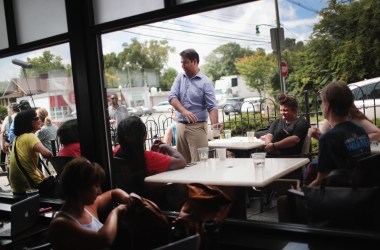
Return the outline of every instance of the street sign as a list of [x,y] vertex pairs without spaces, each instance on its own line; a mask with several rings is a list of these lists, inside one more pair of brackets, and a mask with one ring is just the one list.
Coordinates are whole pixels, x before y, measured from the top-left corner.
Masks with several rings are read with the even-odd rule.
[[284,49],[285,45],[284,34],[284,29],[282,28],[271,28],[270,30],[271,44],[272,50],[277,51],[277,43],[276,41],[278,35],[279,37],[279,43],[280,51]]
[[286,62],[285,61],[281,61],[281,73],[282,77],[287,77],[288,73],[288,67]]

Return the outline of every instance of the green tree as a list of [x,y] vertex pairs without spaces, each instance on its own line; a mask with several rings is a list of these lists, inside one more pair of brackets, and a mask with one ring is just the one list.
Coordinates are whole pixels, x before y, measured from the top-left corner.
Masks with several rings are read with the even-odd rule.
[[269,57],[266,56],[264,50],[258,49],[255,54],[256,55],[246,56],[236,61],[236,67],[240,75],[244,77],[246,81],[248,86],[258,91],[261,97],[263,90],[268,89],[269,85],[269,81],[273,75],[276,69],[276,62]]
[[5,106],[0,106],[0,119],[3,120],[4,120],[5,117],[8,116],[8,108]]
[[175,52],[175,48],[168,45],[168,41],[163,40],[159,41],[155,40],[146,41],[141,43],[135,38],[133,38],[131,43],[123,43],[124,50],[118,54],[119,63],[118,68],[123,69],[128,61],[129,62],[131,70],[138,70],[142,68],[148,69],[152,69],[159,73],[164,67],[166,65],[169,58],[169,52]]
[[205,57],[206,64],[202,67],[202,71],[209,77],[214,81],[219,79],[223,76],[231,75],[235,75],[239,73],[235,65],[235,61],[245,56],[249,56],[254,54],[254,51],[245,48],[241,48],[240,44],[234,43],[228,43],[223,45],[222,45],[213,50],[210,54]]
[[168,68],[168,69],[164,71],[164,72],[160,78],[160,87],[162,91],[166,91],[170,90],[174,80],[178,74],[178,72],[173,68]]
[[[27,73],[28,77],[38,76],[41,74],[62,74],[63,71],[66,75],[71,75],[71,65],[67,65],[65,66],[62,62],[62,57],[53,54],[49,51],[43,51],[42,56],[31,58],[27,57],[27,62],[31,63],[34,67],[31,69],[27,69]],[[23,77],[23,74],[21,69],[20,72],[20,76]]]

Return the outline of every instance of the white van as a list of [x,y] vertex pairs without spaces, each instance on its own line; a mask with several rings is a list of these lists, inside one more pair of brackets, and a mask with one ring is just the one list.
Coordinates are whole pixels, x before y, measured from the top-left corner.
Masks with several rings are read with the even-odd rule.
[[376,114],[376,118],[380,118],[380,77],[376,77],[378,78],[374,78],[354,83],[348,84],[348,85],[352,92],[354,96],[354,102],[357,108],[365,114],[370,120],[374,119]]

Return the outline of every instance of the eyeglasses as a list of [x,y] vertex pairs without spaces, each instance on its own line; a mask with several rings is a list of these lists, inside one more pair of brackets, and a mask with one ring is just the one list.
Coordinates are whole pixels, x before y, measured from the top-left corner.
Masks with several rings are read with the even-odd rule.
[[116,99],[117,101],[117,98],[112,98],[110,99],[115,100]]
[[36,116],[38,117],[34,117],[33,120],[34,121],[40,121],[40,117]]

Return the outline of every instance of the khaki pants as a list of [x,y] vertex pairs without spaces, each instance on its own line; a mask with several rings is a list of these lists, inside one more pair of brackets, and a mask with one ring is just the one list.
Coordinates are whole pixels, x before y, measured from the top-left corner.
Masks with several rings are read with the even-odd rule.
[[184,157],[188,163],[193,162],[198,162],[199,160],[197,148],[204,147],[208,147],[207,130],[207,122],[197,123],[187,124],[177,123],[177,144],[176,148]]

